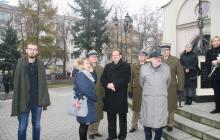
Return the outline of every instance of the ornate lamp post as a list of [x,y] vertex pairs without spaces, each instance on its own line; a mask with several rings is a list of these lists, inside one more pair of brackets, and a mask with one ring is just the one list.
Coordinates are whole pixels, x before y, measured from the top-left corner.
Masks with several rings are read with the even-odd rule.
[[117,13],[115,17],[113,20],[115,27],[116,25],[116,29],[117,35],[116,36],[117,40],[116,38],[117,44],[116,43],[117,48],[119,48],[118,41],[118,26],[119,22],[117,18]]
[[207,41],[204,37],[203,30],[204,26],[204,22],[205,16],[204,14],[208,11],[206,11],[207,9],[208,8],[204,6],[206,5],[204,5],[202,0],[199,0],[198,7],[198,13],[199,15],[197,20],[198,24],[197,25],[199,29],[199,38],[198,42],[196,46],[196,48],[198,51],[198,53],[203,54],[205,54],[207,50],[206,46],[205,45],[205,40],[207,43]]
[[124,20],[124,24],[122,25],[124,25],[125,37],[125,60],[127,63],[127,50],[128,46],[127,39],[127,34],[129,31],[129,30],[132,26],[133,21],[131,17],[130,17],[128,13],[127,13]]

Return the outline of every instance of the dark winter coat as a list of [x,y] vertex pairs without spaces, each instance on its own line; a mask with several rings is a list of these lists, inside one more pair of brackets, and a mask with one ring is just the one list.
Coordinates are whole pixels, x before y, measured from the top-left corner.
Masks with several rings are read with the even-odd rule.
[[[206,62],[211,73],[212,61],[217,59],[218,55],[219,53],[220,55],[220,46],[216,48],[213,48],[207,51],[206,56]],[[212,75],[211,78],[211,80],[220,80],[220,67],[218,67]]]
[[[12,111],[11,115],[13,116],[17,116],[21,113],[27,111],[29,102],[30,90],[30,85],[31,81],[29,81],[28,70],[28,60],[27,56],[23,56],[23,57],[19,59],[17,64],[14,76],[14,90],[12,104]],[[47,83],[45,70],[44,63],[39,59],[34,60],[37,61],[38,75],[38,97],[37,102],[38,106],[42,106],[44,109],[48,106],[50,105],[50,100],[49,96]]]
[[97,100],[95,86],[95,81],[91,81],[83,72],[79,72],[75,75],[74,80],[75,86],[75,90],[74,88],[76,96],[77,95],[86,96],[88,98],[87,101],[88,109],[88,113],[86,117],[77,117],[77,121],[80,123],[84,123],[83,124],[96,122],[96,111],[95,104]]
[[[130,76],[131,72],[130,65],[127,63],[120,61],[118,64],[110,63],[105,66],[104,71],[101,77],[101,82],[105,89],[104,108],[105,111],[111,113],[127,113],[128,111],[127,92],[128,84],[130,80]],[[107,88],[107,84],[109,83],[113,83],[115,87],[115,92]]]
[[[196,53],[195,55],[195,53],[191,51],[192,52],[188,52],[184,51],[181,55],[180,57],[180,61],[184,70],[184,71],[185,75],[185,87],[194,88],[198,87],[197,86],[197,75],[196,77],[198,70],[198,57]],[[189,69],[189,70],[188,74],[185,70],[188,69]]]
[[4,73],[3,78],[2,82],[3,80],[3,84],[9,84],[10,82],[9,74],[5,74]]

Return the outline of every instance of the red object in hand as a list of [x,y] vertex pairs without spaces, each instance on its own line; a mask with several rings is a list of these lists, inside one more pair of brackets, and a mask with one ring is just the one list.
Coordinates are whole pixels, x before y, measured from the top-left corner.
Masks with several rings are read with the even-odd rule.
[[72,104],[78,109],[80,109],[80,101],[78,100]]

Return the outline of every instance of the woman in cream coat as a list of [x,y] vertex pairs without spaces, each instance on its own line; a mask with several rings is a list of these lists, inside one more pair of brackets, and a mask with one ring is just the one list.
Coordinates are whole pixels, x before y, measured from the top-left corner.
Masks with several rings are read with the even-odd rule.
[[152,138],[152,134],[151,129],[154,128],[155,130],[155,140],[161,140],[162,128],[167,125],[168,112],[167,95],[167,90],[169,86],[171,77],[170,73],[170,69],[168,65],[164,63],[161,62],[160,51],[154,51],[149,55],[150,57],[150,63],[146,64],[141,67],[140,74],[140,84],[143,89],[142,95],[141,112],[140,111],[141,118],[141,122],[144,127],[145,135],[146,140],[151,140]]

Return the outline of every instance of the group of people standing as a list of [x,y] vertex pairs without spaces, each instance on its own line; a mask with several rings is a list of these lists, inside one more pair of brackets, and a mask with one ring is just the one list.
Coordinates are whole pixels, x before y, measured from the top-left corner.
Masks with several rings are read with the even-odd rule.
[[[170,50],[171,46],[165,45],[159,50],[152,51],[148,54],[144,51],[140,51],[138,58],[139,62],[130,65],[127,63],[122,61],[122,55],[120,50],[116,49],[112,51],[112,62],[106,65],[103,71],[99,76],[91,74],[99,80],[102,86],[99,85],[96,89],[100,88],[104,88],[101,94],[95,94],[97,99],[102,99],[99,103],[93,101],[93,108],[99,104],[103,104],[103,110],[107,112],[108,128],[108,136],[107,140],[119,139],[120,140],[125,140],[127,133],[127,121],[128,103],[127,99],[128,95],[133,98],[132,105],[133,112],[132,123],[132,127],[129,132],[135,132],[138,128],[138,123],[139,117],[144,127],[146,139],[151,139],[152,135],[151,131],[154,127],[156,134],[154,139],[161,139],[162,129],[167,126],[167,131],[172,131],[174,124],[174,115],[176,107],[176,100],[177,92],[183,92],[184,86],[184,72],[179,60],[175,57],[170,55]],[[81,138],[81,125],[86,125],[89,127],[97,122],[95,121],[81,122],[77,119],[80,124],[79,134],[81,140],[87,139],[87,128],[85,128],[84,138]],[[89,129],[89,138],[93,139],[97,136],[102,136],[97,132],[91,134]],[[95,57],[96,54],[90,51],[87,56],[88,61],[91,56]],[[117,118],[119,118],[119,134],[117,134]],[[86,88],[86,90],[80,93],[87,92],[91,94],[93,93],[89,91],[88,83]],[[77,75],[73,75],[75,83],[77,81]],[[92,113],[98,115],[97,111]],[[75,84],[75,89],[77,89],[77,84]],[[93,87],[97,84],[95,81]],[[89,113],[86,117],[90,117]],[[100,120],[98,118],[98,125]],[[92,73],[91,69],[89,73]],[[98,126],[96,128],[98,131]],[[89,103],[89,96],[88,101]]]
[[[103,117],[103,110],[107,112],[108,125],[108,129],[109,135],[108,140],[113,140],[111,139],[120,138],[118,139],[123,140],[126,138],[127,130],[127,114],[128,110],[127,93],[128,84],[130,80],[130,67],[128,63],[122,62],[122,56],[120,50],[114,50],[112,53],[112,58],[113,62],[108,64],[103,68],[97,64],[97,59],[98,53],[92,50],[93,51],[88,52],[87,57],[82,60],[77,60],[79,65],[84,65],[83,69],[90,73],[94,80],[92,84],[86,84],[86,81],[92,81],[88,78],[80,78],[80,75],[86,75],[79,68],[77,65],[73,71],[74,75],[73,76],[75,85],[74,90],[76,94],[80,93],[88,96],[88,107],[89,111],[87,117],[77,117],[77,120],[80,124],[79,132],[80,140],[87,140],[87,133],[89,134],[89,138],[93,139],[96,137],[102,137],[102,135],[98,132],[98,128],[100,121]],[[117,126],[116,124],[117,120],[117,116],[119,116],[119,121],[120,133],[121,134],[117,135]],[[85,65],[86,61],[90,63],[90,68],[86,69]],[[94,116],[97,118],[95,119],[88,119]],[[93,95],[94,100],[89,98]],[[76,69],[80,70],[77,73],[75,69]],[[96,109],[89,109],[94,108]],[[87,121],[80,121],[85,120]],[[92,89],[92,91],[89,90]]]
[[[79,123],[79,134],[80,140],[87,140],[87,133],[90,139],[94,139],[97,137],[102,137],[98,130],[100,122],[103,118],[103,110],[107,112],[108,128],[108,136],[107,140],[119,139],[120,140],[125,140],[127,135],[127,130],[128,96],[132,98],[132,108],[133,112],[132,121],[132,126],[129,132],[132,133],[138,129],[138,119],[144,127],[145,136],[146,140],[152,140],[152,129],[155,129],[155,140],[160,140],[163,128],[167,127],[167,131],[172,131],[174,126],[174,114],[177,107],[177,95],[184,93],[186,99],[185,104],[192,105],[192,97],[195,96],[196,82],[196,77],[198,74],[198,56],[192,50],[191,46],[187,46],[179,59],[171,55],[171,45],[162,45],[160,50],[155,50],[148,53],[144,51],[140,51],[138,55],[138,62],[130,65],[126,62],[122,62],[122,55],[120,50],[116,49],[112,51],[112,62],[103,67],[98,64],[98,55],[96,51],[89,51],[86,57],[75,60],[75,67],[72,73],[73,77],[75,94],[79,96],[87,96],[88,112],[87,117],[82,117],[76,116]],[[38,45],[33,42],[27,44],[26,51],[26,55],[19,59],[16,68],[14,75],[14,91],[12,103],[12,116],[18,116],[19,127],[18,128],[18,140],[25,140],[30,111],[32,115],[33,139],[40,140],[40,122],[42,110],[45,110],[50,105],[50,101],[47,84],[44,64],[42,60],[37,57],[38,53]],[[220,37],[214,37],[211,42],[212,48],[206,52],[206,63],[211,67],[220,66]],[[220,91],[219,86],[220,78],[220,71],[218,67],[213,73],[211,77],[212,86],[214,90],[214,96],[216,107],[211,113],[220,113]],[[117,134],[117,118],[119,118],[119,134]]]

